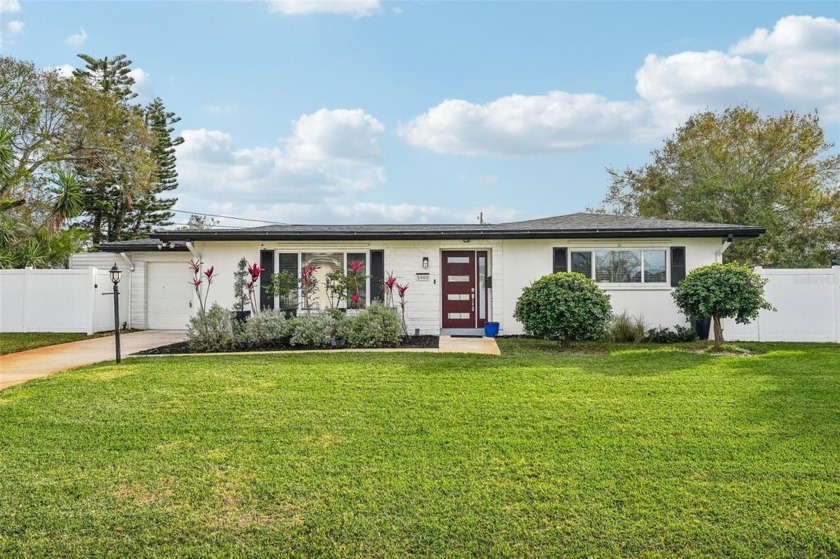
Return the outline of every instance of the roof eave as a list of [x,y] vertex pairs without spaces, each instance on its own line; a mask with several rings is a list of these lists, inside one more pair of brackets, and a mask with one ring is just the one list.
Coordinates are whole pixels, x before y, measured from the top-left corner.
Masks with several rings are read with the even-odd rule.
[[701,237],[727,237],[731,235],[734,239],[758,237],[766,231],[762,227],[744,227],[740,228],[722,227],[720,228],[678,228],[647,230],[643,229],[567,230],[530,230],[516,231],[494,230],[432,231],[414,231],[400,232],[396,231],[368,232],[322,232],[230,231],[174,232],[156,232],[156,236],[164,241],[336,241],[359,240],[363,241],[376,240],[449,240],[486,239],[531,239],[636,238]]

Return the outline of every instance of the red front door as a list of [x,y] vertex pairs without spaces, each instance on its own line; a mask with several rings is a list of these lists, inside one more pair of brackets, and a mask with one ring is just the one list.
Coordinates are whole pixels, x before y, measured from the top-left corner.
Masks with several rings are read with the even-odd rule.
[[443,251],[442,256],[442,314],[442,328],[475,328],[479,326],[476,320],[476,311],[478,299],[476,276],[476,251]]

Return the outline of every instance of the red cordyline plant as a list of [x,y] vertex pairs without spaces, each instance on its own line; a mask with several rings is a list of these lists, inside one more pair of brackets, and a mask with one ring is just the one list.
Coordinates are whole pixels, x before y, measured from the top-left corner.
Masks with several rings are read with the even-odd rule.
[[[215,275],[213,266],[205,270],[202,275],[201,268],[204,263],[198,259],[190,260],[189,268],[193,270],[194,277],[190,282],[193,286],[199,301],[200,309],[203,316],[206,310],[206,304],[210,286]],[[204,290],[203,296],[201,287],[205,278],[207,281],[207,286]]]
[[361,297],[360,295],[361,287],[368,276],[359,273],[365,265],[365,261],[354,261],[352,260],[348,262],[348,267],[351,273],[351,274],[348,278],[348,286],[351,292],[350,296],[351,306],[354,308],[359,308]]
[[315,272],[320,269],[320,266],[313,265],[312,263],[304,263],[301,269],[301,275],[300,279],[301,289],[301,294],[304,300],[304,306],[308,311],[310,308],[310,297],[317,290],[318,282]]
[[252,311],[255,314],[259,312],[259,308],[257,303],[256,290],[256,286],[264,269],[260,267],[257,263],[252,263],[247,269],[247,270],[251,277],[251,281],[246,282],[245,286],[248,291],[248,296]]
[[402,285],[398,283],[394,283],[397,290],[400,301],[401,315],[403,329],[406,336],[408,336],[408,332],[405,317],[405,307],[406,303],[405,294],[409,286],[408,282],[407,284]]
[[383,283],[382,289],[385,301],[385,305],[389,307],[394,307],[394,295],[393,291],[397,282],[397,277],[393,275],[393,272],[391,272]]

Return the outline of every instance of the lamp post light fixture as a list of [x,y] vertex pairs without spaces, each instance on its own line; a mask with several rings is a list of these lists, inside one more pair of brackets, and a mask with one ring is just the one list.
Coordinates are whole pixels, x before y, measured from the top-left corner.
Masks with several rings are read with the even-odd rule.
[[115,332],[116,363],[119,364],[121,362],[120,343],[120,329],[119,306],[119,294],[118,285],[121,279],[121,271],[114,262],[114,266],[109,271],[110,278],[113,284],[114,308]]

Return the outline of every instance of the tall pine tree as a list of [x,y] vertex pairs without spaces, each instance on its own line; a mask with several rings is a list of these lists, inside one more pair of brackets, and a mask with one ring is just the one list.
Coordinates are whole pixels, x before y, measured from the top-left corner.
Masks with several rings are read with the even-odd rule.
[[156,164],[154,183],[149,193],[135,203],[134,210],[127,218],[126,235],[135,238],[148,236],[152,230],[172,225],[173,212],[169,211],[177,201],[176,197],[165,198],[161,196],[176,189],[178,185],[178,174],[176,168],[175,148],[185,141],[181,136],[173,137],[174,130],[173,125],[181,120],[174,113],[167,111],[161,98],[156,98],[145,108],[145,122],[153,138],[151,152]]

